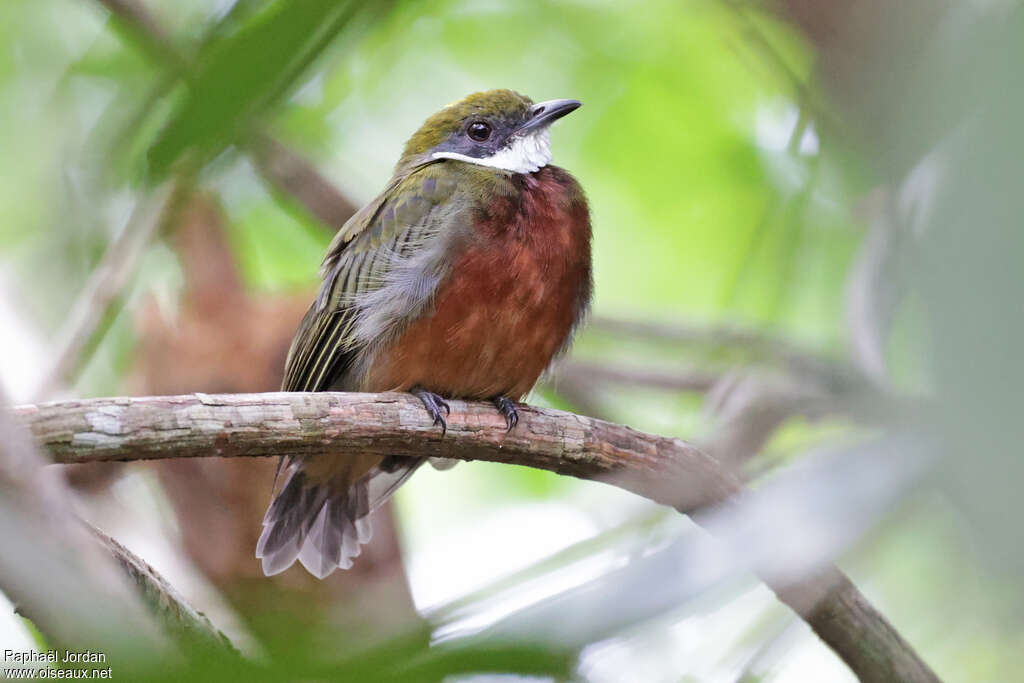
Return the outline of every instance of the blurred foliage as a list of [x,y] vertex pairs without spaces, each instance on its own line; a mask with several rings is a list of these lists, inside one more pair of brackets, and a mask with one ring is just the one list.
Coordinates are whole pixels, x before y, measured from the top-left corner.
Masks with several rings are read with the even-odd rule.
[[[202,45],[195,57],[193,69],[185,76],[186,92],[166,123],[149,153],[151,176],[161,178],[186,149],[193,148],[205,155],[216,153],[246,131],[250,123],[286,94],[345,26],[360,25],[365,19],[355,16],[361,11],[387,9],[387,3],[362,3],[321,0],[299,3],[280,1],[269,3],[258,11],[249,11],[243,20],[238,20],[237,13],[229,13],[213,37]],[[239,3],[235,7],[246,7],[249,3]],[[191,66],[186,59],[185,70]]]
[[[615,5],[525,3],[485,6],[447,2],[408,3],[350,22],[348,3],[323,3],[289,12],[290,3],[237,3],[248,8],[242,20],[233,11],[201,44],[199,68],[177,89],[164,82],[160,89],[177,94],[167,108],[152,104],[153,89],[136,86],[153,73],[132,42],[118,48],[98,25],[68,52],[82,52],[61,77],[114,97],[95,130],[80,130],[84,145],[107,129],[119,132],[105,141],[124,153],[124,132],[122,116],[130,92],[163,123],[141,127],[159,135],[149,151],[151,170],[159,176],[188,147],[209,158],[241,135],[289,89],[296,95],[272,111],[271,125],[336,171],[339,184],[363,199],[377,191],[406,136],[426,114],[472,90],[502,84],[541,98],[569,94],[584,100],[587,109],[554,131],[557,159],[581,178],[593,204],[599,312],[710,317],[721,312],[723,292],[734,292],[725,303],[736,317],[789,327],[820,341],[837,339],[837,301],[845,264],[856,241],[834,170],[816,170],[819,161],[786,150],[799,114],[787,76],[805,77],[809,58],[791,32],[762,17],[756,25],[787,65],[783,75],[772,70],[743,40],[732,9],[711,2],[651,3],[624,23]],[[244,167],[218,165],[219,174],[241,198],[232,208],[232,222],[254,236],[238,246],[252,284],[279,287],[314,278],[314,251],[291,227],[289,218],[244,178]],[[344,23],[353,37],[331,44],[327,56],[310,70],[309,64]],[[642,264],[649,277],[635,278],[635,264]],[[178,13],[155,7],[160,16]],[[417,87],[426,75],[432,86]],[[71,126],[57,125],[68,136]]]

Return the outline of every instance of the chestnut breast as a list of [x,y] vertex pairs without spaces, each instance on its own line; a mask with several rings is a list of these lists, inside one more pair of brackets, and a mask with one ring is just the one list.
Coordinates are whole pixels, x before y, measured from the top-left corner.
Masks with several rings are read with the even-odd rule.
[[591,291],[590,228],[588,207],[580,186],[565,170],[550,166],[528,175],[516,175],[477,212],[471,235],[455,251],[451,269],[436,290],[433,306],[376,355],[363,381],[364,391],[406,391],[418,385],[447,397],[482,399],[502,395],[519,400],[530,390],[557,352],[567,344],[575,326],[587,310]]

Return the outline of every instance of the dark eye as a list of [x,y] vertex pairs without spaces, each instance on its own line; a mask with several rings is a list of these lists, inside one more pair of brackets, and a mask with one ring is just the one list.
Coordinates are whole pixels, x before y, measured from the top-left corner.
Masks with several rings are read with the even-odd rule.
[[483,121],[475,121],[469,125],[467,132],[470,138],[476,141],[481,142],[486,141],[490,136],[493,128],[487,123]]

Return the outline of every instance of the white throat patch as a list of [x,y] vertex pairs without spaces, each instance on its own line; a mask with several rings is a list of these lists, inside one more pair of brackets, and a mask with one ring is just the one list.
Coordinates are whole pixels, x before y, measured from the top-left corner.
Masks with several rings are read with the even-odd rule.
[[532,173],[547,165],[552,159],[549,131],[546,127],[522,136],[516,136],[511,139],[510,144],[489,157],[477,158],[453,152],[435,152],[431,157],[437,159],[442,158],[458,160],[479,165],[501,169],[517,173]]

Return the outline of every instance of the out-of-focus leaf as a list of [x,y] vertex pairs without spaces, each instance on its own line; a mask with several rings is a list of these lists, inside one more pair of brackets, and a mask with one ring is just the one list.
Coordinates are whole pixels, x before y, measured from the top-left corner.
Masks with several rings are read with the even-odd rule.
[[208,681],[243,680],[256,682],[299,681],[315,681],[397,683],[421,683],[446,680],[448,676],[491,674],[509,674],[551,677],[561,680],[568,678],[576,662],[576,651],[543,645],[506,642],[461,642],[439,647],[430,647],[428,632],[416,631],[386,639],[375,647],[356,653],[345,652],[345,633],[337,634],[339,650],[310,652],[296,647],[296,632],[283,628],[274,635],[277,656],[271,659],[257,660],[226,657],[213,652],[190,652],[187,662],[163,662],[149,670],[138,672],[133,679],[143,681]]
[[236,33],[211,41],[198,57],[182,100],[158,139],[149,151],[150,177],[159,180],[188,149],[196,149],[204,156],[215,154],[242,133],[254,116],[266,110],[292,88],[305,70],[328,46],[341,30],[358,15],[364,6],[360,3],[341,0],[307,0],[301,3],[280,0],[253,15]]

